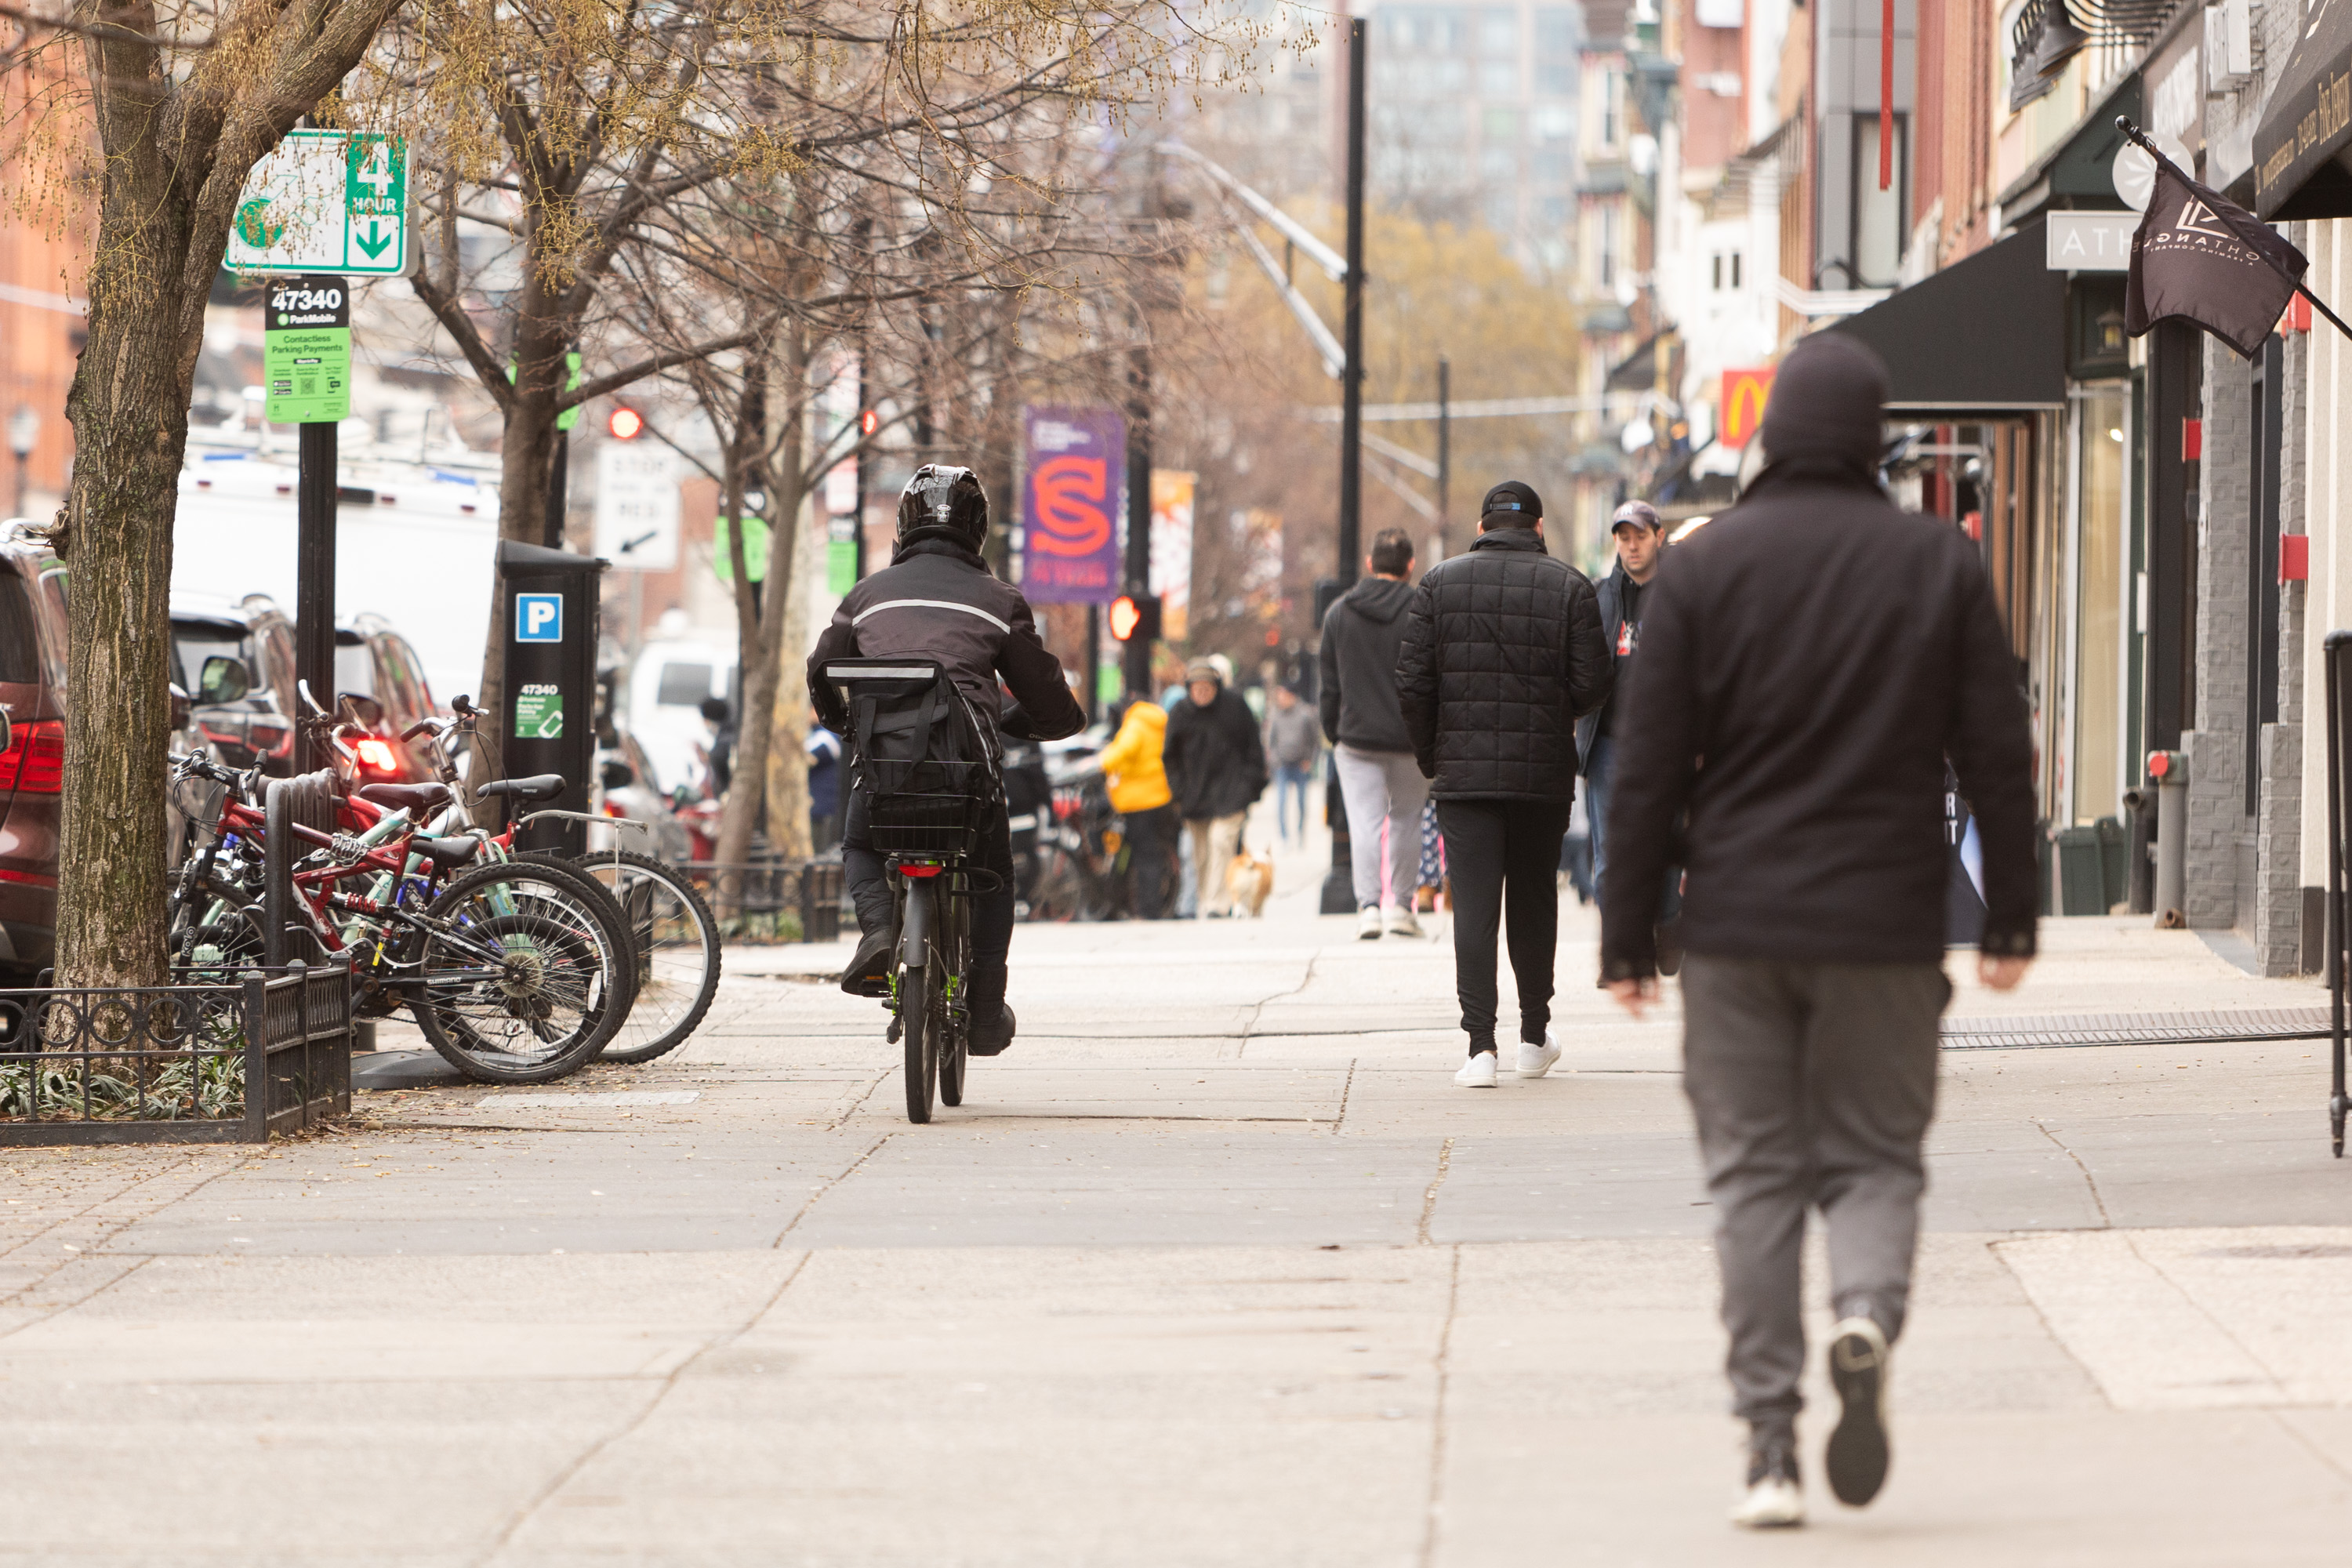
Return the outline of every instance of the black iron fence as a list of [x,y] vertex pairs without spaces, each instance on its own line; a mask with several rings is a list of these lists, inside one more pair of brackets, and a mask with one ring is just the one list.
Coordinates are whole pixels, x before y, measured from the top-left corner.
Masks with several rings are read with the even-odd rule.
[[695,861],[683,868],[717,915],[726,941],[759,942],[833,942],[839,934],[845,869],[838,859],[820,859],[730,864]]
[[354,982],[347,965],[295,965],[268,973],[249,970],[227,981],[138,988],[41,988],[0,991],[0,1145],[265,1142],[271,1132],[296,1131],[350,1110]]

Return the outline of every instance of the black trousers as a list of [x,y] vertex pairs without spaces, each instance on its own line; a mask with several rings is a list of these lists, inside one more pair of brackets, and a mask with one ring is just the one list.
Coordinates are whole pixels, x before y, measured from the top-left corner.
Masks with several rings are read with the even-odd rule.
[[[999,886],[993,890],[971,894],[971,970],[969,978],[971,1016],[974,1023],[994,1023],[1001,1015],[1006,994],[1008,957],[1015,917],[1015,890],[1006,806],[1000,798],[983,822],[971,860],[976,867],[997,873]],[[866,796],[861,791],[850,792],[842,840],[845,877],[864,934],[888,929],[894,907],[884,858],[871,847]]]
[[1169,885],[1181,823],[1173,802],[1157,807],[1123,814],[1131,851],[1132,911],[1136,919],[1163,919],[1171,908],[1172,889]]
[[1509,957],[1518,990],[1521,1040],[1539,1044],[1544,1038],[1553,991],[1558,916],[1556,879],[1561,844],[1570,812],[1568,801],[1442,798],[1435,802],[1452,896],[1458,999],[1470,1055],[1496,1048],[1497,934],[1507,913]]

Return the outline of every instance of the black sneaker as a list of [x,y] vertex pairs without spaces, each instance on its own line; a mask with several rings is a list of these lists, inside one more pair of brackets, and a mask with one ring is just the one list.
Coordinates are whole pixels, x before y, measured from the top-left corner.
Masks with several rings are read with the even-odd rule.
[[1828,1368],[1832,1386],[1842,1404],[1842,1416],[1830,1437],[1825,1455],[1825,1467],[1833,1494],[1843,1503],[1856,1507],[1869,1503],[1883,1487],[1890,1461],[1885,1405],[1889,1351],[1885,1333],[1872,1318],[1857,1315],[1836,1323],[1828,1349]]
[[999,1019],[992,1023],[974,1022],[970,1028],[967,1046],[969,1055],[978,1057],[992,1057],[1002,1053],[1013,1042],[1016,1030],[1016,1021],[1013,1009],[1007,1005],[1003,1009]]
[[842,974],[839,987],[850,995],[871,998],[884,998],[889,995],[893,943],[888,930],[865,934],[855,954]]
[[1732,1512],[1732,1523],[1748,1529],[1792,1528],[1803,1524],[1804,1517],[1801,1486],[1793,1430],[1784,1429],[1751,1432],[1746,1486]]

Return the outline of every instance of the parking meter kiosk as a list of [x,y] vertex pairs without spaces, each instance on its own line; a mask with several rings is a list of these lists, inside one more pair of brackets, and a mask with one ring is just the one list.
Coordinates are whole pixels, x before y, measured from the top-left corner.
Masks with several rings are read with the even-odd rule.
[[[574,813],[588,811],[594,742],[595,658],[600,631],[600,576],[608,564],[601,559],[508,541],[499,544],[498,569],[507,636],[505,739],[502,776],[512,778],[555,773],[567,781],[563,795],[545,805]],[[518,847],[576,855],[584,851],[586,825],[579,821],[543,820],[518,835]]]

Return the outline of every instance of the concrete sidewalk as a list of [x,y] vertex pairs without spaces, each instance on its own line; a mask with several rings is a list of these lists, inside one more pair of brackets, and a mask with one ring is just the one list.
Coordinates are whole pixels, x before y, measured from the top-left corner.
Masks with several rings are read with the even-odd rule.
[[[1706,1210],[1678,1085],[1674,1008],[1636,1026],[1593,991],[1594,921],[1570,903],[1561,948],[1561,1071],[1461,1092],[1445,935],[1367,943],[1312,910],[1319,865],[1289,856],[1264,921],[1022,928],[1014,950],[1015,1049],[973,1066],[969,1104],[908,1127],[879,1007],[785,975],[823,973],[827,954],[806,947],[740,952],[703,1033],[670,1059],[532,1089],[451,1089],[364,1096],[365,1131],[253,1151],[0,1152],[0,1560],[33,1563],[2277,1563],[2335,1561],[2352,1513],[2352,1173],[2327,1153],[2325,1043],[1948,1051],[1919,1296],[1895,1376],[1898,1461],[1882,1502],[1855,1515],[1813,1487],[1814,1528],[1768,1541],[1727,1530],[1738,1435],[1724,1408]],[[2311,1007],[2316,986],[2246,977],[2189,935],[2082,920],[2045,925],[2047,958],[2019,994],[1959,993],[1964,1016]]]

